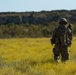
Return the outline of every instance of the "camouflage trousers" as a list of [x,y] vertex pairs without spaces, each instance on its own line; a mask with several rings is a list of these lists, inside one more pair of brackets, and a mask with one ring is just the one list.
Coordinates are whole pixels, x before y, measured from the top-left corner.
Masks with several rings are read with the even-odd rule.
[[61,61],[65,61],[69,59],[69,54],[68,47],[67,46],[63,47],[62,47],[59,45],[55,45],[55,47],[53,49],[54,56],[54,60],[59,60],[61,55]]

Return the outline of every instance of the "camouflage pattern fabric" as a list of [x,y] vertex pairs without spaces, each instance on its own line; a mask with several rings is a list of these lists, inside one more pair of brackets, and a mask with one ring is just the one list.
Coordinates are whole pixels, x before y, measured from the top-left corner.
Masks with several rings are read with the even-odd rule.
[[56,60],[60,59],[60,53],[61,55],[62,59],[61,57],[62,61],[65,61],[69,59],[69,55],[68,46],[69,46],[73,43],[71,43],[72,39],[72,30],[68,28],[64,25],[59,25],[58,28],[55,29],[53,33],[52,39],[50,39],[54,41],[50,43],[55,44],[54,49],[53,47],[54,59]]

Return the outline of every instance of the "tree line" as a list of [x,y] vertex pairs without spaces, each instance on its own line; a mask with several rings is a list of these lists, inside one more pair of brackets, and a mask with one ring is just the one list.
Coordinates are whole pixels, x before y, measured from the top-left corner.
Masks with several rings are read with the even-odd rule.
[[[18,38],[30,37],[34,38],[35,37],[51,37],[52,34],[54,29],[59,25],[58,22],[50,22],[52,23],[43,24],[45,25],[39,24],[40,25],[30,24],[32,25],[28,24],[27,25],[23,24],[18,25],[20,24],[16,25],[18,24],[3,25],[0,25],[0,38],[14,38],[18,37],[16,38],[20,37]],[[76,33],[76,24],[74,24],[72,26],[74,36]]]
[[65,17],[68,21],[70,23],[72,23],[73,34],[75,35],[76,33],[76,10],[69,10],[71,11],[65,10],[55,10],[53,11],[49,11],[33,12],[1,12],[0,15],[0,38],[8,38],[23,37],[51,37],[53,31],[59,24],[58,25],[59,20],[61,17]]
[[52,11],[48,11],[34,12],[1,12],[0,15],[0,25],[3,24],[12,24],[10,23],[17,24],[28,24],[26,23],[33,24],[44,24],[48,22],[57,21],[60,19],[58,18],[65,17],[67,19],[68,19],[69,22],[74,23],[76,22],[76,10],[69,10],[71,11],[65,10],[56,10]]

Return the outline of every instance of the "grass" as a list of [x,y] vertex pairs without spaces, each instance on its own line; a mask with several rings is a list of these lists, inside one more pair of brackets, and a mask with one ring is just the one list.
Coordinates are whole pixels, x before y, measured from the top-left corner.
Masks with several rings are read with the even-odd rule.
[[61,62],[58,64],[55,63],[53,59],[53,55],[52,50],[53,46],[50,43],[50,38],[23,38],[19,39],[21,38],[11,39],[0,39],[0,75],[76,75],[76,49],[75,51],[76,47],[76,38],[74,37],[72,46],[70,47],[69,48],[70,56],[70,60],[66,63],[68,64],[61,63]]

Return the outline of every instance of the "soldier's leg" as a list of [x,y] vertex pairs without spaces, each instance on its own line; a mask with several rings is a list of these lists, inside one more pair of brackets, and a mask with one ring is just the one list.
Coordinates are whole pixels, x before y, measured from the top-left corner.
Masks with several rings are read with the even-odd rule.
[[61,51],[62,61],[63,62],[69,59],[69,54],[68,47],[63,47]]
[[60,53],[59,46],[55,46],[53,49],[54,56],[54,60],[57,61],[60,59]]

